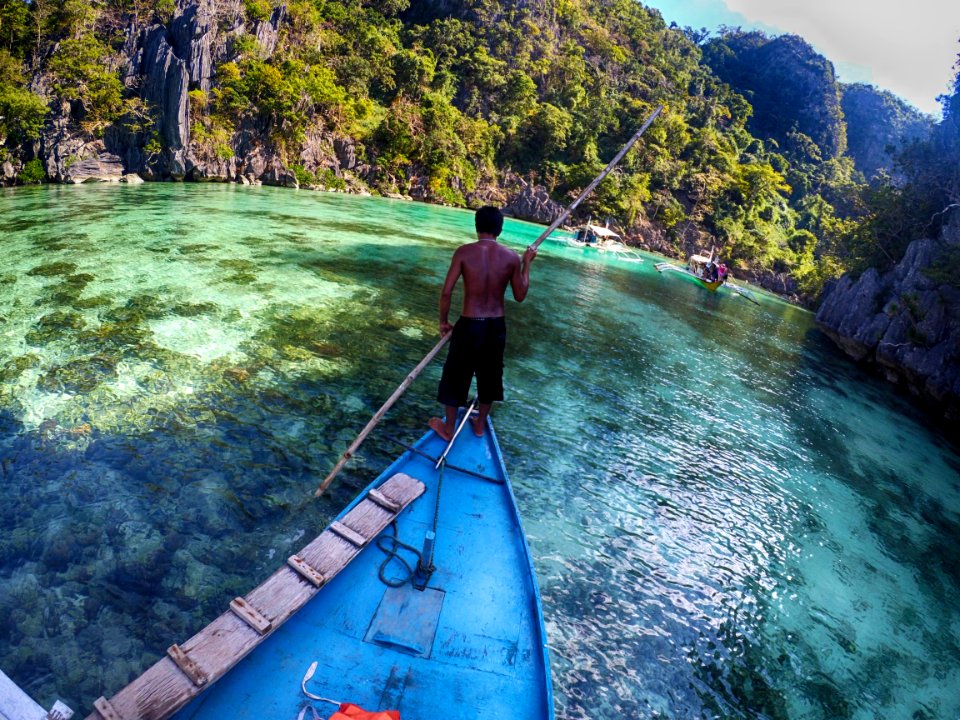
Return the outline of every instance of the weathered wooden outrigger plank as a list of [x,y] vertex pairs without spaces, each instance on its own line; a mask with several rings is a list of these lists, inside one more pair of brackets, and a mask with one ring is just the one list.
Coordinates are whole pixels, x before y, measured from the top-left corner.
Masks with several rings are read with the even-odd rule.
[[[303,569],[284,565],[244,597],[234,600],[229,609],[182,645],[173,645],[167,655],[111,698],[98,698],[94,704],[95,710],[85,720],[165,720],[221,677],[297,611],[337,574],[408,505],[425,491],[424,483],[399,472],[381,485],[374,497],[367,496],[339,521],[352,532],[349,541],[329,527],[294,556],[323,580],[319,586],[302,576]],[[360,547],[353,542],[362,539]]]

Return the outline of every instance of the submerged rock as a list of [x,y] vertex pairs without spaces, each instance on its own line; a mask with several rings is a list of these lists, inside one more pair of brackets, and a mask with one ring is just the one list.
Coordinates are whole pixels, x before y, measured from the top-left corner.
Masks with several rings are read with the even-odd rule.
[[50,263],[38,266],[30,270],[25,274],[32,276],[51,277],[61,275],[72,275],[76,270],[78,265],[68,262],[58,262],[54,263]]
[[25,355],[15,357],[5,363],[0,369],[0,382],[5,383],[12,383],[18,380],[24,371],[39,366],[41,361],[38,355],[30,353]]
[[44,316],[35,323],[32,330],[26,333],[25,339],[28,344],[41,346],[59,339],[66,333],[85,329],[86,322],[80,314],[68,311],[55,311]]
[[116,377],[116,360],[102,354],[72,361],[64,365],[56,367],[45,373],[38,380],[38,388],[50,392],[85,393],[94,389],[99,383]]

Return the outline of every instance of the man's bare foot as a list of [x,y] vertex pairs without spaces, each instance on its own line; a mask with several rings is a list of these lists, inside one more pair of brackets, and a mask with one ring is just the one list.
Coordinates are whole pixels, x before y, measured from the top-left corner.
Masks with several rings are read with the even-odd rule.
[[429,427],[433,430],[444,440],[448,443],[452,438],[453,434],[451,430],[447,428],[443,420],[437,417],[434,417],[429,420]]
[[475,435],[478,437],[483,437],[484,433],[485,426],[485,422],[480,420],[479,415],[474,415],[476,416],[472,416],[470,421]]

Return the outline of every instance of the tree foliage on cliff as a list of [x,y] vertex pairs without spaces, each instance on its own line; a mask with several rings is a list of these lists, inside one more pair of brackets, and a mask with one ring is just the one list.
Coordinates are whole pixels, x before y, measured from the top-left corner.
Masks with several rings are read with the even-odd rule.
[[[659,102],[666,110],[638,147],[583,206],[583,213],[632,229],[658,229],[680,253],[716,243],[737,272],[749,268],[791,273],[811,297],[828,277],[870,255],[863,248],[875,204],[885,202],[882,188],[867,192],[846,153],[846,131],[832,66],[799,38],[728,31],[713,39],[666,25],[659,14],[632,0],[541,0],[535,4],[488,0],[245,0],[214,3],[220,32],[212,83],[190,91],[190,128],[194,151],[225,161],[234,157],[250,134],[266,139],[275,154],[306,181],[326,173],[303,153],[312,136],[353,139],[365,179],[382,192],[403,192],[454,204],[478,202],[477,189],[496,186],[513,172],[544,185],[562,203],[587,184]],[[150,126],[152,108],[137,105],[139,90],[123,51],[125,29],[176,22],[190,4],[161,0],[0,0],[0,113],[7,145],[12,148],[38,136],[47,107],[69,107],[72,119],[94,132],[138,118],[137,131],[152,157],[164,152]],[[29,89],[26,66],[38,71],[38,96]],[[267,25],[277,30],[276,44],[260,45]]]

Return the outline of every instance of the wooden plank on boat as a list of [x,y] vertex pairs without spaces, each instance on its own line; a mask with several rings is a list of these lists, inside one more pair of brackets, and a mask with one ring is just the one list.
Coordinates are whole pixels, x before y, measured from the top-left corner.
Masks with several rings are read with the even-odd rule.
[[272,623],[241,597],[236,597],[229,605],[230,609],[242,620],[255,630],[261,635],[266,634],[272,627]]
[[[165,720],[226,673],[316,594],[320,589],[311,582],[304,582],[299,571],[285,564],[244,597],[231,601],[230,608],[199,632],[177,648],[172,654],[163,658],[111,698],[94,704],[95,710],[85,720]],[[379,493],[396,504],[396,510],[389,509],[367,495],[339,520],[342,524],[360,536],[370,539],[375,537],[409,504],[424,493],[424,483],[398,472],[380,486]],[[340,571],[362,550],[328,528],[295,555],[327,581]],[[181,668],[175,657],[182,655],[207,679],[203,687],[196,684],[194,676]],[[233,607],[239,600],[270,626],[261,632],[262,624]]]
[[104,720],[124,720],[115,710],[105,697],[102,696],[94,701],[94,708]]
[[206,674],[186,652],[176,644],[172,644],[167,650],[167,654],[174,662],[191,680],[196,686],[201,687],[207,684],[209,680]]
[[341,522],[335,521],[330,526],[330,530],[340,537],[344,539],[359,548],[363,547],[367,542],[367,538]]

